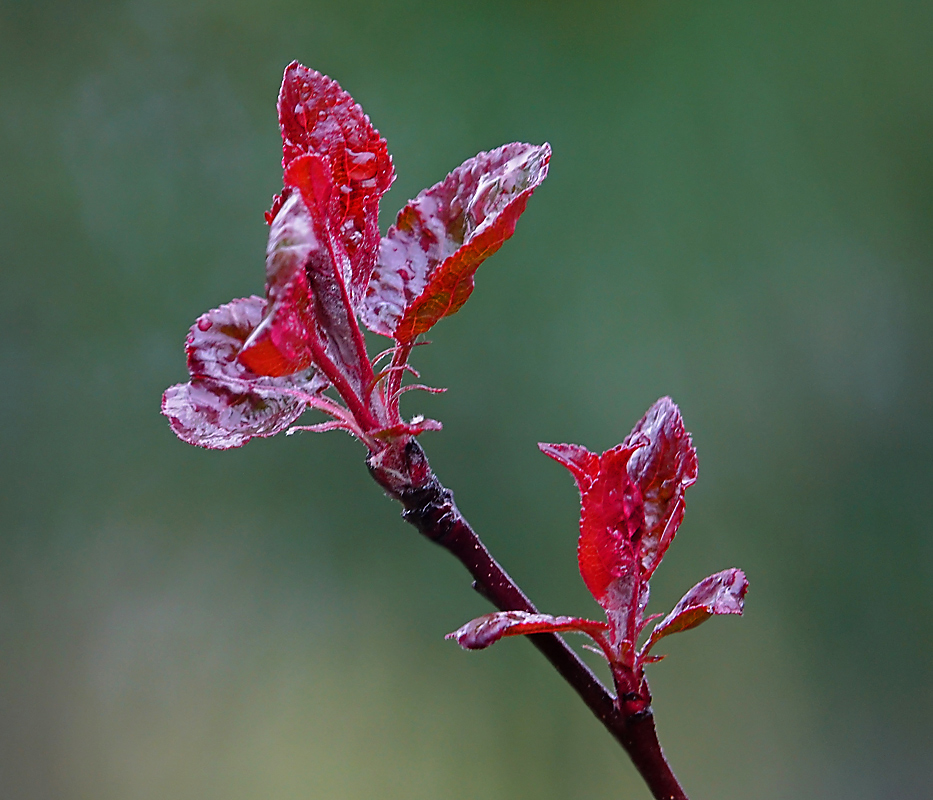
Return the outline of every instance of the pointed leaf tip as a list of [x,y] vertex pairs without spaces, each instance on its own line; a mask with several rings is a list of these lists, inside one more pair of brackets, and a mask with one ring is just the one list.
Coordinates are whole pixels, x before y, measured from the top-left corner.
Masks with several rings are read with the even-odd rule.
[[449,634],[444,638],[456,640],[459,645],[465,649],[484,649],[506,636],[527,635],[539,633],[581,632],[595,638],[609,628],[606,623],[579,618],[518,611],[507,611],[487,614],[470,621],[456,631]]
[[543,453],[564,466],[573,474],[581,494],[586,491],[598,473],[599,467],[599,457],[581,445],[573,444],[562,444],[538,443],[539,450]]
[[643,442],[628,461],[628,471],[632,480],[639,488],[644,501],[645,526],[638,543],[642,567],[647,578],[654,572],[670,544],[683,518],[685,506],[685,490],[697,480],[697,459],[690,435],[686,430],[678,406],[668,397],[662,397],[650,408],[625,440],[623,446],[633,446]]
[[642,656],[646,655],[656,642],[665,636],[692,628],[704,622],[713,615],[742,614],[744,609],[744,600],[748,587],[748,582],[744,572],[739,569],[731,568],[709,576],[690,589],[667,616],[656,626],[642,649]]
[[549,145],[512,143],[469,159],[447,176],[445,180],[422,192],[405,206],[381,243],[377,264],[368,287],[362,311],[362,320],[373,331],[407,344],[429,329],[443,317],[454,313],[465,303],[472,291],[474,274],[481,263],[495,252],[512,234],[529,197],[546,176],[551,152]]

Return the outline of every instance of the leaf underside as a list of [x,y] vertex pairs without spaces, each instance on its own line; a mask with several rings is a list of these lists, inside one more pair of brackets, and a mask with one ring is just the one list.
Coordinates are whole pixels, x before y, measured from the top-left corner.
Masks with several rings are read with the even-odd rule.
[[191,381],[173,386],[163,394],[162,409],[176,435],[190,444],[212,449],[227,449],[241,446],[254,437],[271,436],[289,427],[304,411],[307,402],[289,392],[319,394],[327,383],[309,373],[283,378],[269,378],[258,375],[237,359],[240,348],[262,318],[266,303],[263,298],[254,296],[233,301],[202,315],[190,329],[186,348]]
[[315,230],[314,221],[300,194],[295,192],[288,196],[270,226],[266,264],[266,285],[267,303],[264,317],[245,342],[239,357],[241,363],[256,374],[277,377],[286,376],[306,369],[314,362],[309,342],[315,332],[308,286],[306,265],[314,254],[319,261],[327,256]]
[[448,634],[446,638],[454,639],[465,649],[484,649],[504,637],[542,633],[578,632],[597,637],[609,628],[606,623],[578,618],[517,611],[507,611],[488,614],[472,620],[453,633]]

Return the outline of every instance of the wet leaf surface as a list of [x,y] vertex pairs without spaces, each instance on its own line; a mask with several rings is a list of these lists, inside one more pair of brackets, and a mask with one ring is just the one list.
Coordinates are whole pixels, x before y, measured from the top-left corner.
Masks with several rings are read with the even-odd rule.
[[403,209],[381,243],[377,264],[367,291],[362,314],[364,323],[373,331],[407,344],[428,330],[440,319],[458,310],[472,293],[475,269],[510,237],[531,193],[546,178],[550,153],[550,146],[513,143],[471,158],[447,176],[445,180],[422,192]]
[[678,408],[668,396],[656,402],[634,428],[623,444],[630,446],[640,440],[647,443],[635,451],[628,463],[629,475],[639,488],[643,499],[645,523],[637,544],[642,566],[647,578],[653,573],[671,542],[683,518],[685,490],[697,480],[697,460],[690,436],[686,431]]
[[749,584],[743,570],[731,568],[709,576],[691,588],[663,620],[656,625],[642,650],[642,655],[646,654],[659,640],[665,636],[692,628],[704,622],[713,615],[742,614],[744,607],[744,598]]
[[292,393],[319,394],[327,385],[325,381],[309,372],[282,378],[265,377],[257,374],[237,358],[243,344],[262,319],[266,304],[263,298],[253,296],[232,301],[201,316],[190,330],[186,346],[190,382],[170,387],[163,395],[162,410],[177,435],[188,443],[212,449],[225,449],[242,446],[252,438],[271,436],[288,428],[306,408],[306,401]]
[[333,79],[293,61],[285,71],[278,102],[278,112],[283,141],[283,167],[288,168],[292,161],[305,154],[314,154],[324,162],[334,192],[328,199],[328,222],[348,257],[351,276],[347,287],[356,304],[361,299],[369,281],[379,243],[378,212],[379,201],[394,179],[394,171],[385,141],[373,127],[364,111]]
[[578,632],[593,636],[598,636],[610,627],[605,623],[579,618],[518,611],[507,611],[488,614],[472,620],[456,631],[448,634],[446,638],[455,640],[465,649],[484,649],[504,637],[540,633]]

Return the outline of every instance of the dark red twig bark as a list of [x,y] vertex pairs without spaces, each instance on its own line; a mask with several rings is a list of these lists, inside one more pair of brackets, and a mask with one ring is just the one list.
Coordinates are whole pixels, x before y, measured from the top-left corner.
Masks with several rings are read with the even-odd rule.
[[[493,557],[455,505],[452,491],[443,486],[431,470],[422,448],[412,439],[390,464],[369,460],[368,465],[374,478],[404,509],[402,516],[426,537],[450,552],[465,566],[475,580],[472,587],[502,611],[516,610],[536,612],[536,608]],[[689,800],[665,758],[659,743],[650,705],[638,704],[638,712],[626,712],[626,703],[620,703],[558,634],[536,634],[528,637],[579,695],[584,702],[625,750],[657,800]]]

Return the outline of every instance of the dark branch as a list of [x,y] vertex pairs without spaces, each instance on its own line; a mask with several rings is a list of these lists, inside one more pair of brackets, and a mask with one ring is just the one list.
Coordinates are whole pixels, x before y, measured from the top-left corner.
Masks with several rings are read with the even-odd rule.
[[[474,580],[474,588],[501,611],[520,610],[534,613],[537,609],[492,556],[455,505],[452,491],[444,487],[433,473],[421,447],[412,438],[403,451],[391,454],[391,464],[386,457],[369,459],[368,465],[374,478],[404,509],[402,516],[427,538],[449,551],[467,568]],[[658,740],[650,705],[639,703],[637,712],[628,711],[626,703],[620,703],[558,634],[536,634],[528,637],[545,656],[626,751],[657,800],[688,800],[665,758]]]

